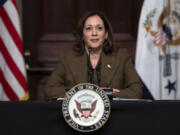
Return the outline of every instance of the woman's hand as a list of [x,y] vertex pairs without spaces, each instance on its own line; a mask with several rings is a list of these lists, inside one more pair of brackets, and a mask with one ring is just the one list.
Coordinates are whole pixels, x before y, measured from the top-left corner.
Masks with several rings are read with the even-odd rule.
[[113,88],[113,93],[117,93],[121,91],[118,89]]
[[113,93],[117,93],[121,91],[118,89],[105,87],[101,87],[102,90],[107,89],[112,89],[113,91]]

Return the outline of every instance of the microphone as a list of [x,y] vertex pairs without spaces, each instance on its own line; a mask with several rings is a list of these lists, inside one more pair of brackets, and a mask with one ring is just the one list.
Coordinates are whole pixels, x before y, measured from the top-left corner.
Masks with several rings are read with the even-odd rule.
[[[88,83],[94,84],[93,83],[93,70],[91,66],[91,62],[90,57],[92,51],[92,47],[89,47],[88,50],[89,54],[88,59]],[[113,89],[109,88],[104,88],[106,89],[103,89],[106,94],[109,98],[111,101],[113,97]]]
[[93,83],[92,80],[92,74],[93,72],[91,66],[90,55],[92,51],[92,48],[90,46],[88,49],[89,54],[88,59],[88,83]]
[[92,47],[89,47],[88,49],[89,53],[89,57],[90,55],[91,50],[92,52]]
[[90,53],[92,52],[92,48],[90,46],[88,49],[89,54],[88,61],[89,59],[89,64],[91,64],[90,59]]
[[88,49],[89,55],[88,59],[89,63],[89,67],[91,65],[90,56],[91,51],[92,53],[92,47],[89,47]]

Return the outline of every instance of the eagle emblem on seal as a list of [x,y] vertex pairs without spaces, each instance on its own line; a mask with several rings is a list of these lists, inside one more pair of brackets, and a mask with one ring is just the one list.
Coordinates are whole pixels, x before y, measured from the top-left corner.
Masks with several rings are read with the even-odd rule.
[[97,116],[92,116],[91,113],[95,110],[97,102],[97,100],[96,100],[93,102],[92,103],[84,101],[82,102],[81,103],[75,100],[76,106],[78,110],[81,114],[81,116],[78,115],[77,112],[74,112],[75,116],[78,118],[82,118],[82,117],[86,118],[93,117],[95,118]]

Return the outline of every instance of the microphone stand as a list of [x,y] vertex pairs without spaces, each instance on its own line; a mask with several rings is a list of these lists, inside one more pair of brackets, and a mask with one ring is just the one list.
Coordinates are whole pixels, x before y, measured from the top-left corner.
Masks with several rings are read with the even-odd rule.
[[[92,71],[91,66],[90,55],[92,51],[92,49],[90,46],[88,49],[89,54],[88,59],[88,71],[90,72],[90,76],[88,76],[88,82],[92,84],[93,84],[92,77]],[[105,88],[107,89],[103,89],[103,90],[109,98],[111,101],[113,97],[113,90],[109,88]]]
[[92,51],[92,48],[90,46],[88,49],[89,54],[88,57],[88,75],[89,73],[88,78],[88,83],[92,83],[90,84],[94,83],[92,81],[92,71],[91,66],[90,55]]

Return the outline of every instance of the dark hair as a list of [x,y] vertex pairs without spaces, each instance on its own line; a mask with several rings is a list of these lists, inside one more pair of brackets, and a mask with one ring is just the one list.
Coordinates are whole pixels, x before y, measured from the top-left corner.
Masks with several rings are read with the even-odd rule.
[[95,15],[99,16],[102,20],[104,24],[105,28],[105,30],[108,34],[108,38],[106,39],[105,39],[103,47],[103,52],[104,50],[105,54],[111,54],[113,51],[113,40],[112,31],[112,27],[109,21],[103,13],[99,11],[93,11],[86,13],[80,20],[76,31],[75,33],[76,43],[74,47],[74,50],[80,54],[81,56],[84,53],[85,49],[83,38],[83,30],[85,22],[88,18]]

